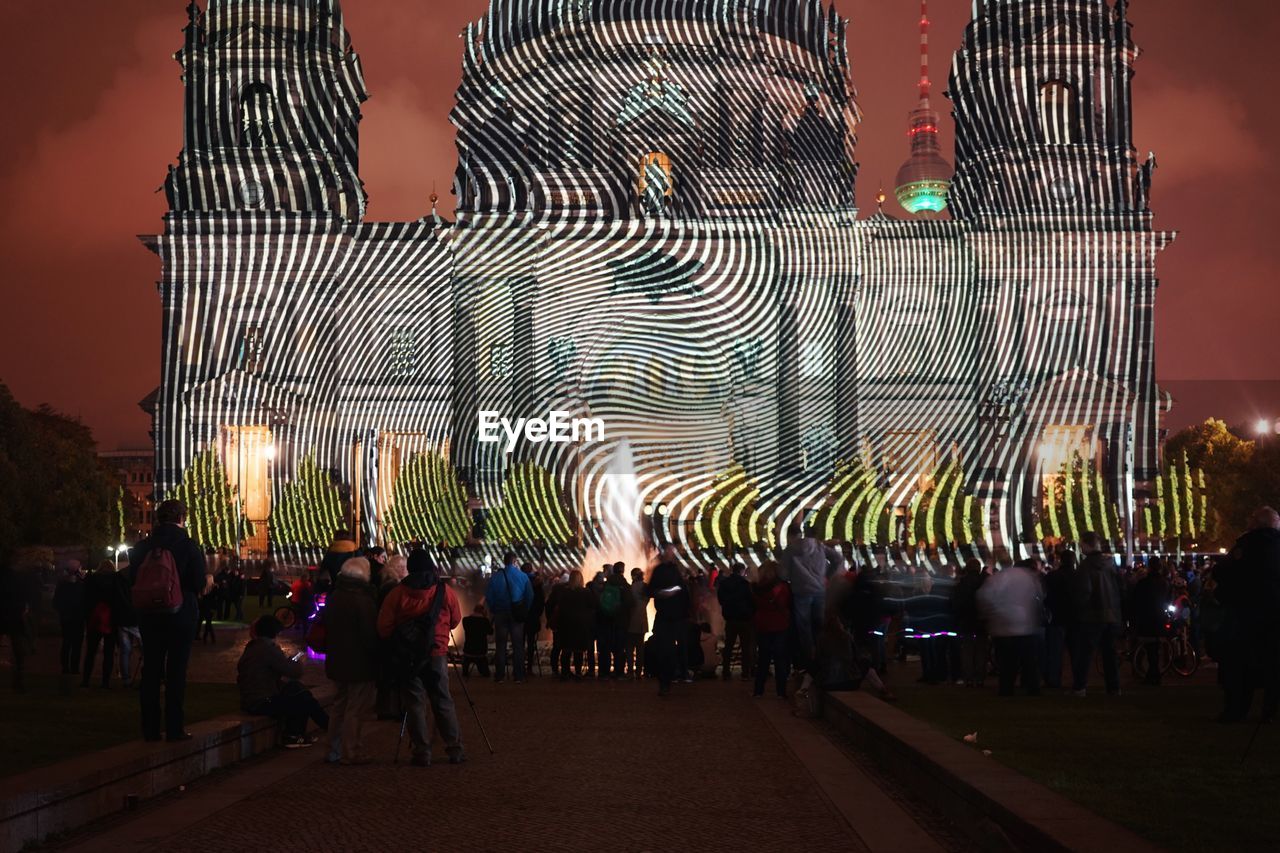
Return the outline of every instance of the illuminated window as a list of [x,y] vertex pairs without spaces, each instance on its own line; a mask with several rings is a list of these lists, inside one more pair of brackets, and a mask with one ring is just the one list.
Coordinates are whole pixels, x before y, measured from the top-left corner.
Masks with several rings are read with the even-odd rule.
[[242,332],[237,362],[239,368],[248,373],[256,374],[261,371],[263,364],[265,342],[262,328],[257,325],[246,325]]
[[815,426],[807,429],[802,437],[802,469],[806,471],[817,471],[828,470],[834,466],[835,458],[835,433],[829,426]]
[[390,378],[401,379],[410,377],[415,371],[417,364],[419,347],[416,333],[409,330],[396,330],[391,333],[388,340],[388,352],[387,371]]
[[743,383],[752,381],[758,378],[759,368],[763,350],[763,340],[759,337],[755,337],[745,340],[735,340],[732,347],[732,363],[736,380]]
[[1078,98],[1075,88],[1065,82],[1056,80],[1047,82],[1041,87],[1040,96],[1041,119],[1045,143],[1053,145],[1062,145],[1080,142],[1078,110]]
[[674,195],[674,185],[671,161],[667,154],[660,152],[654,152],[641,156],[637,178],[637,194],[642,197],[652,188],[654,192],[669,198]]
[[824,341],[811,341],[802,342],[800,357],[800,369],[801,377],[807,379],[820,378],[825,374],[826,355]]
[[490,360],[489,371],[491,379],[505,379],[510,377],[513,370],[513,349],[511,343],[496,343],[490,346]]
[[562,377],[570,373],[576,360],[577,352],[576,340],[569,336],[554,337],[549,343],[548,348],[554,373]]

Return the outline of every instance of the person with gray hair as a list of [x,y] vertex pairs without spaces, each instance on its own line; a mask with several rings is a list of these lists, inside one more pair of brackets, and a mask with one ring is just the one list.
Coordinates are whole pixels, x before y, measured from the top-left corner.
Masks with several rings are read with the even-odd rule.
[[1224,700],[1220,723],[1242,722],[1248,715],[1256,688],[1264,691],[1262,714],[1263,721],[1273,721],[1280,710],[1280,515],[1272,507],[1262,507],[1253,514],[1248,531],[1238,539],[1225,561],[1216,568],[1217,596],[1225,608],[1223,651],[1220,663]]
[[328,595],[323,612],[325,631],[325,673],[338,687],[329,730],[329,761],[348,765],[368,763],[370,759],[363,753],[362,724],[375,703],[378,655],[377,608],[374,589],[370,583],[370,563],[365,557],[354,557],[346,560],[340,568],[334,590]]

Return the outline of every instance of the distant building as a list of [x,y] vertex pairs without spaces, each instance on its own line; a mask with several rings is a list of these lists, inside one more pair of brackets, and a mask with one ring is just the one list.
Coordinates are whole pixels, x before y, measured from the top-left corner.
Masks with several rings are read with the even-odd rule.
[[152,528],[155,505],[155,462],[154,451],[150,449],[119,449],[121,450],[99,452],[99,457],[116,472],[118,483],[132,499],[124,502],[125,515],[124,524],[127,541],[133,543],[148,535]]

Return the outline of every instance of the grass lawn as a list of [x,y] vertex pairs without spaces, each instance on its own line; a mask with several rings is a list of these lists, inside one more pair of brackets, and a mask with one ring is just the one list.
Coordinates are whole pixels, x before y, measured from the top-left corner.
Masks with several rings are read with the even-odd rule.
[[1257,725],[1222,726],[1212,721],[1220,709],[1220,693],[1212,684],[1158,688],[1124,685],[1124,695],[1113,699],[1100,690],[1081,700],[1052,690],[1039,697],[998,698],[992,688],[928,687],[907,682],[914,670],[901,670],[894,686],[900,697],[900,708],[958,739],[976,730],[979,749],[991,749],[993,758],[1164,847],[1176,850],[1275,850],[1280,843],[1280,809],[1275,808],[1280,779],[1280,725],[1263,726],[1246,762],[1240,761]]
[[[15,694],[6,689],[0,691],[0,776],[8,776],[141,738],[137,690],[116,686],[111,689],[79,688],[79,676],[67,676],[65,690],[61,676],[28,673],[26,693]],[[235,684],[188,684],[185,704],[188,723],[235,712],[238,708],[238,692]]]

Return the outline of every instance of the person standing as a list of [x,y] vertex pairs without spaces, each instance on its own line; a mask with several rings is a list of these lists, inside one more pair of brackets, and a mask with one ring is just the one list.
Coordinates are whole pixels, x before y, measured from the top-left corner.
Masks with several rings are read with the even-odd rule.
[[1058,555],[1056,568],[1049,572],[1044,579],[1045,607],[1049,620],[1045,630],[1045,655],[1043,676],[1045,685],[1052,689],[1061,689],[1065,650],[1074,630],[1075,618],[1073,591],[1075,585],[1076,557],[1074,551],[1064,551]]
[[690,597],[685,580],[676,561],[677,551],[674,545],[667,545],[663,550],[659,564],[654,568],[646,588],[647,599],[654,601],[655,613],[653,628],[655,667],[659,682],[659,696],[669,695],[671,682],[676,678],[680,658],[679,653],[680,646],[685,640],[690,612]]
[[599,589],[597,601],[597,626],[599,642],[599,677],[617,679],[623,676],[623,657],[622,646],[630,616],[631,593],[625,578],[625,564],[620,562],[611,568]]
[[263,564],[258,577],[258,600],[260,609],[264,605],[269,608],[274,606],[274,594],[275,572],[274,562],[268,558]]
[[73,560],[67,565],[64,576],[56,585],[53,600],[53,606],[59,617],[61,632],[60,663],[62,675],[79,674],[85,631],[85,586],[82,567],[79,561]]
[[645,635],[649,632],[648,610],[642,569],[633,568],[631,572],[630,596],[631,600],[626,637],[624,645],[624,661],[626,665],[626,674],[637,679],[643,678],[643,651]]
[[[403,715],[403,706],[401,692],[398,688],[397,678],[389,641],[380,639],[380,648],[378,656],[378,674],[376,699],[375,700],[377,720],[400,720]],[[376,600],[378,611],[391,591],[402,582],[407,575],[407,558],[402,554],[396,554],[389,557],[382,571],[377,589]]]
[[[145,740],[158,742],[163,734],[170,741],[188,740],[192,736],[185,731],[184,703],[188,664],[197,624],[199,595],[213,581],[206,573],[204,555],[185,529],[187,508],[180,500],[166,500],[157,507],[153,532],[132,550],[128,573],[143,646],[143,666],[140,695],[142,729]],[[165,696],[163,718],[161,712],[160,689],[163,678]]]
[[766,561],[759,568],[757,581],[752,587],[754,609],[753,626],[756,645],[754,696],[762,696],[771,665],[774,671],[776,695],[782,700],[787,697],[787,682],[790,672],[790,658],[788,650],[788,639],[793,611],[791,588],[778,578],[778,564],[773,561]]
[[796,662],[802,668],[807,668],[813,659],[817,638],[824,621],[826,583],[830,578],[844,569],[844,558],[840,551],[819,541],[811,531],[805,531],[800,524],[792,524],[788,529],[788,544],[781,554],[779,576],[790,584],[794,610],[793,622],[798,643]]
[[244,619],[243,609],[246,592],[246,581],[242,565],[238,563],[230,572],[228,580],[228,590],[236,621],[242,623]]
[[997,556],[999,570],[984,583],[977,594],[977,603],[993,642],[999,681],[999,696],[1012,696],[1019,676],[1024,690],[1030,695],[1038,695],[1040,691],[1040,668],[1037,651],[1043,595],[1038,578],[1029,560],[1011,566],[1007,565],[1007,552]]
[[472,614],[462,619],[464,636],[462,674],[464,678],[469,677],[471,668],[474,666],[481,677],[488,678],[490,674],[488,662],[489,638],[494,632],[492,621],[488,618],[484,603],[477,603]]
[[115,620],[116,626],[116,643],[120,659],[120,675],[124,687],[128,688],[134,686],[134,663],[136,650],[140,666],[141,648],[141,636],[137,620],[137,615],[133,607],[127,572],[115,571],[113,575],[117,585]]
[[119,584],[112,560],[103,560],[86,582],[85,602],[86,624],[86,644],[81,687],[89,687],[100,645],[102,650],[102,667],[101,688],[109,689],[114,662],[116,621],[119,608]]
[[375,703],[378,647],[377,617],[378,613],[374,589],[369,582],[370,568],[368,559],[360,557],[347,560],[341,568],[335,589],[328,596],[322,617],[325,628],[325,675],[337,684],[337,693],[330,724],[329,761],[348,765],[368,763],[370,759],[365,755],[362,734],[363,722]]
[[527,577],[516,562],[516,554],[509,552],[504,555],[502,568],[495,572],[489,581],[485,595],[486,603],[494,623],[496,648],[495,661],[495,682],[501,684],[505,679],[508,653],[507,644],[510,638],[515,683],[522,683],[525,677],[524,630],[532,598],[532,587]]
[[971,557],[966,562],[959,578],[952,591],[949,607],[960,642],[961,669],[965,686],[983,687],[988,670],[988,635],[986,625],[978,606],[978,595],[987,578],[980,560]]
[[557,587],[553,626],[560,655],[557,665],[560,681],[567,681],[571,677],[570,666],[572,661],[574,680],[581,680],[584,655],[592,645],[597,609],[595,596],[584,584],[582,572],[575,570],[569,574],[568,581]]
[[728,576],[721,576],[717,585],[716,593],[724,622],[723,679],[730,680],[732,656],[735,645],[739,648],[741,660],[741,678],[745,680],[750,678],[754,645],[752,618],[755,610],[754,600],[749,582],[745,575],[745,566],[735,561]]
[[0,636],[8,636],[12,658],[11,675],[11,685],[14,692],[20,693],[25,691],[24,679],[25,662],[32,640],[28,625],[30,606],[26,580],[8,565],[4,555],[0,553]]
[[532,565],[526,564],[522,569],[531,584],[532,596],[525,625],[524,639],[527,647],[525,665],[526,673],[532,674],[539,659],[538,639],[542,629],[542,617],[545,610],[545,596],[542,578],[535,571]]
[[426,708],[429,703],[450,763],[461,764],[466,758],[454,705],[449,689],[447,656],[451,632],[461,623],[461,609],[455,593],[438,575],[436,568],[425,551],[416,549],[408,558],[409,576],[389,593],[378,613],[378,636],[393,642],[404,692],[406,718],[412,744],[414,766],[429,766],[431,762],[431,730],[427,721]]
[[1148,562],[1146,574],[1134,584],[1132,602],[1134,626],[1140,641],[1142,653],[1147,663],[1147,673],[1143,682],[1150,686],[1160,686],[1162,677],[1160,656],[1161,638],[1165,635],[1169,617],[1167,610],[1172,592],[1165,576],[1163,565],[1158,557],[1152,557]]
[[372,546],[365,549],[363,554],[370,567],[370,574],[369,583],[375,590],[380,587],[382,573],[388,561],[388,555],[384,548],[377,546]]
[[1256,688],[1263,687],[1262,720],[1273,723],[1280,708],[1280,512],[1264,506],[1251,519],[1250,530],[1240,537],[1225,560],[1214,571],[1216,597],[1225,609],[1220,638],[1224,706],[1219,722],[1234,723],[1247,718]]
[[1073,602],[1078,619],[1072,651],[1072,694],[1083,698],[1086,694],[1088,674],[1095,653],[1101,655],[1106,689],[1109,695],[1120,696],[1119,674],[1115,648],[1122,622],[1122,597],[1121,582],[1112,559],[1102,553],[1101,537],[1090,530],[1081,536],[1081,549],[1085,556],[1076,574]]

